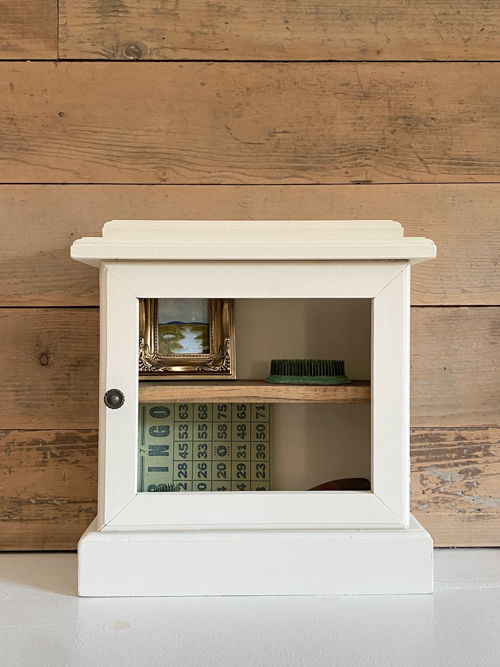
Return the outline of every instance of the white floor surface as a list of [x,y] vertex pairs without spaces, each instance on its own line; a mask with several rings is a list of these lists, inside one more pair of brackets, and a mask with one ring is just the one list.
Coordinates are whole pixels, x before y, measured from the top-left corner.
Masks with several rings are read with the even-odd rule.
[[182,667],[319,667],[419,667],[431,665],[442,667],[500,667],[500,549],[443,550],[435,551],[436,565],[435,595],[413,596],[266,597],[188,598],[133,598],[83,599],[76,596],[76,554],[0,554],[0,667],[6,667],[116,667],[169,666]]

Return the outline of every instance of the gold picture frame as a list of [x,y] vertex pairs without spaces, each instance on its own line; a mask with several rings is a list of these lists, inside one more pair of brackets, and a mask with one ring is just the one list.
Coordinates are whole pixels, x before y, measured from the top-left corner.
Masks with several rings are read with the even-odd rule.
[[[201,380],[236,379],[235,358],[234,304],[231,299],[139,299],[139,380]],[[193,306],[193,302],[204,302],[199,306],[206,312],[202,322],[193,322],[175,321],[165,324],[161,323],[161,312],[174,303],[176,312]],[[187,347],[182,345],[187,339],[194,351]]]

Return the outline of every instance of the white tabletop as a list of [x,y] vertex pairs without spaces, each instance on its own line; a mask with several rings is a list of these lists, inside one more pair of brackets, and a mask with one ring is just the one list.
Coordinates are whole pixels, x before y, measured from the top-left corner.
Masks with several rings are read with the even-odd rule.
[[436,553],[436,585],[434,595],[414,596],[160,598],[77,598],[76,593],[76,554],[0,554],[0,664],[9,667],[116,667],[169,666],[182,667],[419,667],[423,665],[491,667],[500,661],[500,549],[450,550],[438,549]]

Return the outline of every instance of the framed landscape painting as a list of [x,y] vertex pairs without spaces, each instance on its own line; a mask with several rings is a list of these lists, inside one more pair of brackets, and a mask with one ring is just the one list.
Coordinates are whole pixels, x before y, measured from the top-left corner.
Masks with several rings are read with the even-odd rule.
[[235,379],[234,331],[234,312],[232,300],[227,299],[140,299],[139,366],[140,380],[179,379]]

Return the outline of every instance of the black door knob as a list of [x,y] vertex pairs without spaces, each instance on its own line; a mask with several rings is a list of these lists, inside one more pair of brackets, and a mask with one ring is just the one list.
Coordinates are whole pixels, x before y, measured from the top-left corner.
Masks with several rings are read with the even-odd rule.
[[111,409],[115,409],[119,408],[124,405],[125,399],[124,393],[117,389],[110,389],[105,393],[104,398],[104,402],[107,407]]

